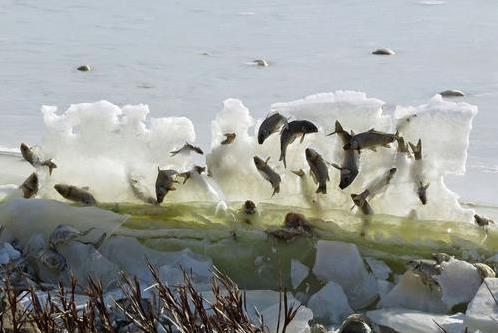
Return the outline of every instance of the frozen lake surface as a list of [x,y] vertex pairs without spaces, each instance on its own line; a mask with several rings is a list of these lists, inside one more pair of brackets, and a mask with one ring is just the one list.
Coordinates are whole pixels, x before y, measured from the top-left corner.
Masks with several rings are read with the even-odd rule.
[[[495,189],[498,185],[498,143],[496,106],[498,102],[498,2],[490,0],[476,2],[468,0],[438,1],[383,0],[374,2],[356,1],[250,1],[243,3],[231,1],[112,1],[78,0],[65,3],[60,1],[6,0],[0,6],[0,79],[2,90],[0,97],[0,147],[18,147],[20,142],[39,143],[44,131],[40,105],[57,105],[63,111],[71,104],[105,99],[119,105],[144,103],[149,105],[153,116],[186,116],[193,120],[198,135],[197,142],[204,147],[209,146],[211,120],[222,107],[222,101],[229,97],[240,98],[253,114],[260,117],[267,113],[272,103],[294,100],[310,94],[339,90],[358,90],[385,101],[391,106],[424,104],[437,92],[448,89],[462,89],[467,96],[456,99],[479,106],[479,111],[471,134],[466,176],[448,179],[449,186],[467,200],[497,204]],[[374,56],[369,53],[379,47],[391,47],[398,54],[388,57]],[[271,65],[265,68],[250,65],[251,60],[265,58]],[[95,69],[85,74],[74,68],[87,63]]]

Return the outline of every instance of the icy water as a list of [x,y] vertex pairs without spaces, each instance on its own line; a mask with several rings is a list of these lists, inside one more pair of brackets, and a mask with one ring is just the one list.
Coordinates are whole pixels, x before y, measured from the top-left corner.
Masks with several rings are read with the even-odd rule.
[[[64,110],[69,104],[106,99],[118,105],[145,103],[149,105],[153,116],[187,116],[193,121],[198,135],[197,142],[204,147],[209,147],[210,122],[222,106],[222,100],[231,97],[240,98],[255,116],[262,117],[272,103],[294,100],[313,93],[348,89],[366,92],[368,96],[382,99],[390,105],[420,105],[442,89],[461,89],[468,95],[460,100],[479,106],[479,112],[471,134],[466,176],[449,178],[448,185],[466,201],[496,203],[495,189],[498,184],[498,152],[495,107],[498,103],[498,43],[498,4],[494,1],[375,1],[315,1],[311,2],[283,1],[216,2],[188,1],[68,1],[1,1],[0,6],[0,48],[1,118],[0,147],[17,147],[20,141],[40,143],[44,127],[39,110],[41,105],[56,105]],[[398,53],[391,57],[372,56],[369,52],[379,47],[390,47]],[[268,59],[270,66],[262,69],[248,63],[257,58]],[[87,63],[95,69],[88,73],[77,72],[75,67]]]

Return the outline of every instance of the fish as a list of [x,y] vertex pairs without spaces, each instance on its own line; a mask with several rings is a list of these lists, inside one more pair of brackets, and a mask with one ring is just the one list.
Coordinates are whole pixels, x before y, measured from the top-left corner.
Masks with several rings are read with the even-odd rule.
[[46,166],[49,170],[49,174],[52,175],[53,169],[57,168],[57,166],[51,159],[45,160],[42,161],[41,158],[37,152],[32,148],[34,147],[29,147],[25,144],[21,142],[20,148],[21,154],[26,161],[30,163],[33,167]]
[[406,154],[409,156],[411,156],[408,143],[406,145],[404,138],[400,136],[400,137],[397,138],[397,152],[401,154]]
[[147,203],[154,205],[158,205],[157,199],[151,194],[149,190],[143,183],[141,178],[137,176],[133,176],[129,175],[128,177],[128,181],[133,193],[137,199],[139,199],[144,202]]
[[199,175],[206,171],[206,167],[202,167],[197,165],[194,165],[191,170],[184,172],[178,174],[178,176],[184,178],[183,183],[184,185],[187,181],[187,180],[191,178],[193,174],[199,174]]
[[330,180],[328,172],[328,168],[326,163],[320,154],[311,148],[307,148],[305,151],[306,160],[310,168],[310,172],[314,180],[318,185],[318,188],[315,193],[319,193],[326,194],[327,192],[326,182]]
[[475,221],[478,226],[483,227],[487,226],[490,224],[494,224],[495,222],[491,219],[475,214],[474,217]]
[[277,112],[272,113],[268,114],[261,124],[258,130],[258,134],[257,136],[259,144],[263,144],[266,139],[271,135],[279,131],[283,127],[287,126],[288,122],[288,119]]
[[91,231],[96,229],[92,227],[83,232],[74,227],[70,225],[64,224],[60,224],[53,230],[49,237],[49,244],[53,249],[68,242],[76,239],[76,238],[88,235]]
[[[343,149],[344,153],[343,161],[342,166],[334,163],[330,164],[341,172],[340,179],[339,188],[344,189],[351,185],[357,176],[359,172],[359,152],[355,150],[347,150]],[[343,144],[344,145],[351,141],[352,135],[345,131],[339,121],[335,121],[335,131],[329,134],[329,135],[337,134],[340,138]]]
[[336,120],[335,125],[335,130],[327,135],[328,136],[330,136],[336,134],[339,136],[343,143],[343,146],[351,140],[351,134],[344,130],[342,126],[338,120]]
[[173,177],[177,175],[177,171],[169,169],[165,170],[161,170],[158,166],[158,175],[156,179],[155,187],[156,191],[156,198],[158,203],[162,203],[166,195],[169,191],[173,191],[177,189],[173,185],[174,183],[178,183]]
[[414,172],[416,191],[418,197],[420,201],[425,206],[427,202],[427,190],[431,183],[424,184],[424,178],[422,173],[423,169],[421,164],[422,162],[422,143],[420,139],[419,139],[416,146],[409,141],[409,145],[413,153],[415,161],[414,168],[416,168]]
[[246,200],[244,204],[242,209],[244,213],[248,215],[252,215],[256,213],[257,212],[257,208],[255,203],[254,202],[250,200]]
[[[386,186],[390,183],[397,169],[395,168],[391,168],[378,177],[368,185],[366,189],[362,193],[358,194],[351,194],[351,197],[356,206],[363,210],[369,208],[370,214],[372,209],[367,206],[368,202],[366,202],[367,198],[371,199],[383,191]],[[369,213],[365,215],[370,215]]]
[[373,215],[373,210],[367,200],[360,195],[352,194],[351,193],[351,197],[354,203],[360,210],[364,215]]
[[257,156],[254,156],[253,158],[255,166],[259,172],[263,177],[266,180],[271,184],[273,188],[273,192],[272,196],[280,192],[280,187],[281,179],[280,175],[273,170],[268,164],[268,162],[270,158],[267,158],[266,161],[263,160]]
[[82,188],[71,185],[61,184],[55,184],[54,188],[60,195],[66,199],[77,203],[81,203],[85,205],[96,205],[96,200],[93,195],[89,192],[86,187]]
[[374,332],[372,328],[373,324],[367,316],[363,314],[351,314],[344,320],[337,332],[340,333],[370,333]]
[[38,193],[39,187],[39,181],[38,177],[36,173],[32,173],[21,185],[20,188],[23,192],[23,197],[27,199],[31,198]]
[[283,161],[284,166],[286,169],[286,152],[288,145],[295,141],[296,138],[301,137],[300,143],[302,143],[306,134],[314,133],[318,132],[318,128],[311,122],[306,120],[298,120],[289,122],[287,126],[282,129],[280,141],[281,150],[280,161]]
[[204,153],[201,148],[193,145],[187,142],[187,143],[184,144],[180,149],[176,150],[170,152],[170,156],[172,157],[180,153],[188,153],[193,152],[203,155]]
[[296,170],[290,171],[299,177],[304,177],[305,175],[305,173],[303,169],[298,169],[300,170]]
[[225,137],[225,138],[221,143],[221,145],[226,145],[231,144],[235,141],[236,137],[236,133],[226,133],[222,135],[226,136]]
[[371,150],[376,151],[376,147],[381,146],[388,148],[390,147],[389,144],[396,140],[399,136],[399,132],[392,134],[378,131],[371,129],[368,131],[353,135],[349,141],[343,147],[343,149],[348,150],[350,149],[359,151],[363,149],[367,148]]
[[59,252],[54,249],[47,249],[42,251],[41,251],[38,257],[39,261],[50,269],[62,272],[68,270],[69,266],[65,258]]

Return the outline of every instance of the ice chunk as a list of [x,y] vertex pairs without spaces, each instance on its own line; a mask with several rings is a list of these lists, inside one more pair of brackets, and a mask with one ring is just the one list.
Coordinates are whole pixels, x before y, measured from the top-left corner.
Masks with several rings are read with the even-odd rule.
[[442,313],[446,313],[448,310],[447,306],[441,301],[441,295],[436,287],[431,288],[423,284],[417,276],[410,272],[406,272],[400,279],[398,283],[394,287],[381,301],[379,306],[386,307],[399,307],[417,310],[425,312]]
[[174,254],[171,259],[172,259],[168,264],[160,267],[159,271],[161,279],[169,284],[174,285],[180,284],[184,281],[183,268],[191,277],[192,281],[199,290],[208,290],[210,287],[209,283],[210,281],[212,266],[212,259],[193,253],[190,249],[186,249]]
[[73,207],[61,202],[50,200],[14,199],[0,205],[0,224],[6,225],[6,230],[16,239],[24,243],[34,234],[40,234],[47,238],[48,236],[57,225],[64,223],[75,227],[80,230],[86,230],[92,227],[96,228],[87,237],[95,241],[94,236],[100,236],[102,232],[106,232],[110,234],[128,219],[126,216],[120,215],[95,207]]
[[8,251],[4,248],[0,248],[0,265],[4,265],[9,263],[10,261],[10,257]]
[[[310,331],[309,321],[313,320],[313,314],[311,310],[304,306],[301,306],[298,310],[296,315],[293,320],[286,329],[286,333],[309,333]],[[275,304],[262,311],[261,314],[265,320],[265,322],[270,331],[270,332],[283,333],[283,328],[281,323],[280,325],[280,330],[277,332],[277,328],[279,315],[279,304]],[[282,311],[280,318],[282,324],[284,322],[284,314]]]
[[365,260],[367,264],[371,270],[376,279],[385,280],[387,280],[392,272],[392,271],[387,264],[380,260],[376,259],[372,257],[366,257]]
[[498,332],[498,306],[497,302],[498,298],[498,278],[486,278],[484,282],[480,287],[472,301],[470,303],[466,312],[465,326],[466,324],[470,329],[480,330],[485,333]]
[[324,281],[333,281],[340,285],[344,290],[353,309],[365,307],[372,303],[378,295],[377,284],[374,276],[368,272],[357,248],[354,244],[335,241],[328,241],[320,240],[317,244],[317,251],[316,260],[313,269],[313,273],[320,279]]
[[291,261],[291,280],[293,288],[296,289],[299,285],[308,275],[310,271],[310,268],[300,262],[300,261],[294,259],[292,260]]
[[348,300],[341,286],[334,282],[330,281],[321,289],[310,298],[307,305],[313,312],[314,317],[321,323],[328,324],[339,324],[349,315],[353,313],[353,311],[349,305]]
[[481,278],[477,269],[471,263],[456,259],[451,259],[450,261],[441,263],[442,271],[441,275],[436,277],[441,288],[442,292],[442,301],[450,308],[455,305],[470,302],[481,285]]
[[7,252],[10,258],[10,260],[14,260],[14,261],[20,258],[21,257],[21,253],[17,250],[9,243],[5,242],[7,243],[4,243],[4,248]]
[[391,291],[394,286],[393,283],[390,282],[385,280],[377,280],[377,284],[379,292],[379,297],[380,295],[381,300]]
[[464,316],[463,314],[458,314],[451,316],[433,314],[402,308],[392,308],[388,309],[383,309],[367,312],[367,315],[375,324],[390,328],[397,332],[408,333],[442,333],[441,329],[435,324],[437,323],[448,333],[462,333],[464,330],[464,326],[463,322]]

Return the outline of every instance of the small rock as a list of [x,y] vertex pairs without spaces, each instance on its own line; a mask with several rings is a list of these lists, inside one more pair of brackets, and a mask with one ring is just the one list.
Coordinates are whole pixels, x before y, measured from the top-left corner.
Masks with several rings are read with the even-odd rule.
[[446,90],[439,93],[439,94],[444,97],[462,97],[466,95],[462,92],[463,91],[458,90]]
[[377,55],[392,55],[396,54],[392,49],[386,48],[380,48],[373,51],[372,54]]
[[79,71],[86,72],[91,71],[91,67],[88,65],[84,65],[80,66],[76,69]]
[[270,66],[269,65],[268,61],[267,61],[263,59],[257,59],[253,61],[257,66],[266,67]]

